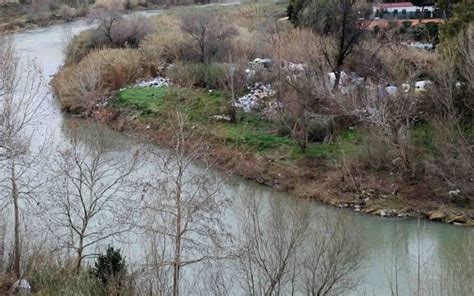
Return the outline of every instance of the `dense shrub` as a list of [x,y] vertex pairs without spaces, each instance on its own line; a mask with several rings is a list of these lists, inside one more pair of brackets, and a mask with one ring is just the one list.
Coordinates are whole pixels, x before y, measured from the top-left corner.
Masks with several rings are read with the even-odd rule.
[[359,169],[377,171],[387,170],[389,171],[393,169],[394,161],[397,157],[396,150],[390,145],[390,141],[382,131],[375,129],[367,129],[362,133],[356,150],[352,156],[353,165]]
[[77,12],[75,8],[70,7],[67,5],[63,5],[58,9],[57,16],[67,21],[71,21],[73,19],[77,16]]
[[[230,90],[230,81],[229,66],[225,64],[212,63],[208,64],[194,63],[190,64],[184,63],[176,63],[166,71],[166,75],[174,82],[181,86],[188,87],[202,87],[210,89],[217,89]],[[236,68],[234,72],[234,89],[237,93],[240,91],[246,86],[245,73],[242,67],[235,66]]]
[[91,51],[98,45],[93,38],[94,34],[94,30],[87,30],[82,32],[74,37],[68,44],[65,50],[65,64],[66,66],[78,63]]
[[25,266],[25,276],[31,281],[32,291],[34,295],[96,295],[99,287],[96,282],[87,274],[86,270],[80,270],[77,274],[74,268],[74,263],[68,260],[64,261],[48,252],[40,249],[35,249],[33,253],[26,259]]
[[152,31],[151,23],[146,19],[133,18],[127,19],[123,19],[117,15],[117,20],[114,20],[109,26],[103,25],[99,25],[99,27],[85,31],[79,34],[72,39],[67,46],[65,52],[65,65],[71,65],[77,63],[87,55],[91,50],[102,48],[138,48],[143,39]]
[[144,68],[142,62],[142,57],[139,51],[130,49],[106,49],[93,52],[86,57],[78,64],[65,68],[57,74],[53,81],[54,90],[60,101],[62,108],[71,112],[77,113],[93,108],[101,98],[109,92],[119,89],[126,85],[134,82],[145,75]]
[[182,55],[181,45],[183,40],[182,36],[171,33],[166,33],[162,34],[155,34],[147,37],[143,42],[141,48],[149,52],[153,51],[155,55],[159,56],[164,62],[172,63],[176,61],[181,59]]
[[188,87],[198,87],[217,88],[221,85],[220,80],[225,74],[225,69],[222,65],[216,64],[202,64],[194,63],[190,64],[184,63],[177,63],[168,69],[166,73],[169,78],[176,83],[181,86]]
[[231,40],[238,35],[238,29],[229,20],[210,12],[202,11],[194,12],[183,16],[180,27],[182,31],[188,38],[185,44],[186,58],[203,63],[218,61],[222,61],[228,58],[229,53],[231,49]]

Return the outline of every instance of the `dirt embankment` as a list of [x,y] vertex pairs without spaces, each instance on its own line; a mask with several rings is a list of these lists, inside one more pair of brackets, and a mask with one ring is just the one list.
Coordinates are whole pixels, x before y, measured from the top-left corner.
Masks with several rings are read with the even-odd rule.
[[[326,163],[323,159],[306,159],[294,162],[275,161],[259,154],[229,147],[201,136],[197,141],[209,147],[207,154],[202,155],[203,160],[212,160],[219,169],[282,191],[288,192],[298,197],[316,199],[327,204],[343,208],[350,208],[357,212],[386,217],[406,218],[411,217],[423,217],[431,220],[453,224],[474,226],[474,210],[457,203],[455,195],[450,201],[446,201],[445,193],[437,192],[432,188],[436,188],[434,180],[425,179],[412,183],[400,181],[400,178],[384,172],[376,173],[359,173],[356,177],[351,174]],[[171,139],[166,129],[151,125],[132,118],[109,107],[104,109],[98,110],[92,115],[93,119],[107,124],[114,129],[140,139],[145,139],[161,146],[170,146]]]

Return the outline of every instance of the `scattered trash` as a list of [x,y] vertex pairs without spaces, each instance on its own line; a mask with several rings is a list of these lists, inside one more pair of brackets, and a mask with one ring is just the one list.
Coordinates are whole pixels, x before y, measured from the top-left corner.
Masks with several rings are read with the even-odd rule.
[[18,280],[10,287],[9,292],[10,295],[17,295],[15,294],[23,295],[30,294],[31,290],[31,286],[29,282],[25,279],[21,279],[19,280]]
[[462,192],[458,189],[454,190],[448,192],[448,196],[457,196]]
[[214,115],[210,117],[211,120],[215,122],[231,122],[231,117],[226,115]]
[[250,92],[248,95],[238,98],[234,105],[236,107],[241,109],[245,112],[249,112],[256,108],[256,107],[261,105],[263,99],[267,97],[272,96],[275,94],[270,84],[256,83],[254,86],[249,88]]
[[136,84],[132,87],[167,87],[171,85],[170,81],[168,79],[160,77],[157,77],[153,79],[148,81],[143,81]]

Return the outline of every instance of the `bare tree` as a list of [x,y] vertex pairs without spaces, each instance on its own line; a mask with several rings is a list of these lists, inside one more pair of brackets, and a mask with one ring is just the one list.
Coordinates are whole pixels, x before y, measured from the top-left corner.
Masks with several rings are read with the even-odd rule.
[[[402,173],[408,177],[414,177],[415,173],[410,152],[411,127],[425,117],[424,109],[427,101],[425,90],[416,88],[416,80],[429,69],[430,59],[420,55],[410,56],[411,52],[401,47],[392,46],[380,52],[378,56],[383,56],[382,68],[379,80],[375,81],[368,80],[358,86],[354,86],[347,94],[336,94],[331,98],[338,113],[357,117],[361,121],[382,129],[392,146],[396,149],[398,157],[392,161],[395,166],[401,168]],[[388,92],[385,84],[381,84],[384,80],[390,82],[390,87],[395,89]]]
[[[76,134],[72,136],[71,143],[66,147],[58,151],[56,159],[51,170],[55,173],[49,189],[50,195],[48,219],[52,231],[61,246],[75,252],[76,262],[76,271],[79,272],[83,259],[93,255],[89,249],[98,243],[116,236],[127,231],[129,227],[119,220],[119,211],[123,206],[122,201],[125,195],[129,193],[132,177],[138,165],[138,152],[134,153],[131,157],[120,155],[109,150],[105,144],[103,135],[100,131],[96,134],[92,134],[88,137],[81,137]],[[84,143],[80,140],[89,142]]]
[[[275,28],[276,33],[271,34],[272,45],[275,50],[274,56],[278,61],[277,66],[277,79],[278,99],[281,106],[280,119],[289,132],[291,136],[298,144],[304,153],[310,141],[317,142],[327,141],[331,134],[330,128],[332,119],[329,101],[331,95],[326,86],[326,70],[324,57],[320,54],[319,47],[313,47],[319,38],[310,32],[303,30],[296,30],[287,34],[278,32],[278,27]],[[292,43],[292,49],[284,48],[286,43]]]
[[320,39],[322,51],[328,64],[335,76],[334,89],[338,88],[340,83],[342,70],[347,59],[360,41],[363,33],[370,22],[368,21],[360,21],[361,18],[365,16],[365,7],[361,5],[362,1],[356,0],[307,0],[302,11],[300,12],[299,21],[301,25],[310,27],[316,33],[327,37]]
[[122,19],[122,14],[118,7],[100,7],[95,9],[90,13],[89,18],[91,23],[96,23],[98,27],[97,29],[99,33],[103,34],[110,43],[114,43],[113,32],[114,28]]
[[240,252],[237,261],[242,289],[249,295],[341,295],[357,286],[358,281],[353,277],[353,273],[357,270],[364,254],[362,241],[355,232],[349,230],[350,220],[341,216],[333,217],[324,216],[316,217],[311,217],[309,201],[287,202],[277,197],[272,196],[267,202],[251,195],[242,198],[242,206],[238,213],[240,229],[239,233],[240,243]]
[[173,133],[173,148],[169,153],[161,151],[152,150],[153,163],[158,167],[158,176],[146,188],[146,192],[139,213],[143,220],[137,226],[146,232],[152,239],[153,257],[154,261],[151,267],[160,278],[157,282],[161,287],[155,287],[162,293],[171,293],[176,296],[183,293],[183,282],[189,282],[189,278],[182,278],[184,269],[200,263],[220,259],[226,256],[223,247],[229,236],[222,218],[227,202],[220,194],[221,180],[213,175],[211,169],[211,163],[200,164],[198,169],[195,162],[204,155],[205,148],[186,123],[186,117],[180,112],[176,112],[176,129]]
[[451,48],[445,48],[441,60],[432,71],[433,85],[428,91],[428,96],[431,100],[430,105],[430,121],[433,128],[433,142],[439,156],[427,161],[427,168],[452,190],[460,190],[459,194],[451,197],[459,205],[467,202],[474,192],[473,180],[474,176],[474,141],[465,128],[466,123],[471,121],[474,113],[474,104],[472,99],[474,92],[474,76],[471,70],[474,64],[474,51],[469,44],[470,40],[466,37],[467,32],[460,32],[456,45]]
[[5,246],[6,226],[6,222],[5,217],[3,211],[3,209],[0,209],[0,216],[1,214],[0,223],[0,272],[2,272],[4,267],[4,260]]
[[289,294],[295,284],[294,280],[297,274],[293,268],[297,261],[297,252],[302,246],[309,223],[309,211],[307,206],[294,206],[286,207],[282,200],[276,199],[270,201],[269,210],[265,212],[260,201],[255,196],[247,196],[242,199],[242,208],[239,213],[241,229],[239,233],[240,241],[241,254],[238,260],[242,283],[242,289],[251,295],[270,295]]
[[331,217],[327,216],[319,217],[313,225],[315,225],[310,232],[308,243],[303,256],[304,260],[302,264],[304,269],[304,288],[307,295],[315,296],[332,295],[343,295],[358,286],[358,279],[353,276],[353,272],[357,271],[365,254],[364,249],[364,245],[359,235],[358,231],[354,231],[354,226],[348,218],[341,216]]
[[7,39],[0,49],[0,169],[4,172],[0,181],[0,185],[7,194],[3,197],[1,209],[13,204],[14,223],[13,272],[16,277],[21,277],[21,218],[22,212],[28,204],[34,200],[36,191],[41,184],[38,177],[39,170],[37,166],[40,162],[39,156],[41,152],[39,147],[35,150],[31,149],[31,145],[35,132],[35,125],[41,116],[41,107],[45,98],[44,87],[44,79],[39,68],[33,63],[22,64],[16,53],[12,41]]
[[[181,21],[181,30],[195,42],[197,43],[199,51],[199,61],[202,63],[210,62],[213,57],[217,55],[218,52],[227,52],[229,48],[229,41],[238,34],[238,30],[234,25],[227,22],[221,17],[209,12],[203,11],[199,11],[184,16]],[[227,56],[223,56],[223,58],[227,58]]]

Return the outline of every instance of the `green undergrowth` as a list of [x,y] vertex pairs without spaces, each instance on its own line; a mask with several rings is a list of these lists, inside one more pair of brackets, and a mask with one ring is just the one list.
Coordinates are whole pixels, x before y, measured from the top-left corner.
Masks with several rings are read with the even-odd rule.
[[166,87],[157,88],[151,87],[137,87],[127,89],[119,92],[115,106],[119,108],[133,109],[141,112],[142,117],[161,117],[165,120],[171,111],[178,109],[182,110],[188,117],[191,122],[198,122],[203,123],[207,121],[212,115],[221,113],[221,108],[225,107],[225,95],[221,92],[216,91],[210,92],[203,90],[190,89],[186,88]]
[[141,121],[154,120],[166,125],[170,112],[178,108],[186,114],[191,124],[199,126],[202,134],[209,138],[233,149],[263,154],[273,158],[284,160],[290,160],[306,158],[317,158],[333,159],[343,154],[351,154],[355,149],[359,137],[357,130],[349,130],[341,132],[335,139],[328,143],[310,143],[306,152],[303,153],[295,141],[287,134],[279,123],[264,118],[256,114],[242,112],[238,114],[238,119],[237,123],[216,122],[209,119],[214,115],[224,114],[229,97],[223,92],[215,91],[211,92],[201,89],[170,87],[155,88],[137,87],[120,91],[115,102],[115,107],[124,112],[129,111],[139,112]]

